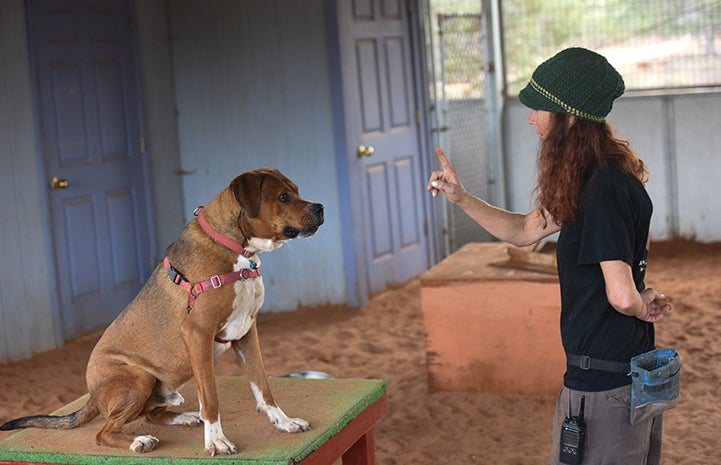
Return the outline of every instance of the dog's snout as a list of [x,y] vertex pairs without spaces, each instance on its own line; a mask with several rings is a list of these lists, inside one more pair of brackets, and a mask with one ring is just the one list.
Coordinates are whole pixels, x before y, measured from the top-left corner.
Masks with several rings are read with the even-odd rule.
[[319,203],[309,203],[305,206],[304,213],[301,219],[302,225],[299,229],[297,226],[289,226],[283,229],[283,235],[288,239],[294,239],[300,237],[307,237],[316,233],[321,225],[324,223],[324,206]]

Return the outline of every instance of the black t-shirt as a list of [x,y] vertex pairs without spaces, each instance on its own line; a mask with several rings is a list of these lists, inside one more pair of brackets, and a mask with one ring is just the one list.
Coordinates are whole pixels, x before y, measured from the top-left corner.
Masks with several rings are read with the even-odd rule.
[[[608,301],[600,261],[622,260],[631,266],[635,284],[639,290],[643,289],[647,254],[646,248],[652,207],[652,203],[642,183],[615,164],[598,170],[589,180],[581,195],[579,220],[563,225],[558,239],[557,256],[562,305],[561,318],[562,343],[566,352],[606,360],[628,362],[633,356],[654,349],[654,324],[621,314],[613,308]],[[608,390],[630,383],[631,379],[626,375],[568,366],[564,379],[565,387],[588,392]]]

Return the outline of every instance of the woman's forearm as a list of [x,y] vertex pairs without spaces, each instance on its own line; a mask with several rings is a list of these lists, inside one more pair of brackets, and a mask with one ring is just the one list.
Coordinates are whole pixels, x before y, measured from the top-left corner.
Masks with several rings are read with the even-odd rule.
[[556,232],[560,229],[557,225],[543,219],[538,209],[526,214],[515,213],[494,206],[477,197],[467,193],[455,203],[477,223],[492,235],[501,240],[517,246],[526,246],[534,243],[547,236]]

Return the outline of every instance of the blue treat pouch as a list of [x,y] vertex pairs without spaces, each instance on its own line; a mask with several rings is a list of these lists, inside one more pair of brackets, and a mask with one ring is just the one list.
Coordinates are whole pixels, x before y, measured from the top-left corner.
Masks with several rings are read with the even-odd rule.
[[658,349],[635,356],[630,360],[630,368],[632,379],[632,384],[630,410],[630,424],[636,425],[656,416],[668,409],[672,408],[677,404],[680,391],[681,365],[679,354],[672,348]]

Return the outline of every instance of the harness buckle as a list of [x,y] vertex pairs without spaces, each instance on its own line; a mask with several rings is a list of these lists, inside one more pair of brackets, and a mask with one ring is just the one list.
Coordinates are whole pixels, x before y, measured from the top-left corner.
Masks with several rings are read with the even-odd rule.
[[185,280],[184,276],[177,270],[171,265],[170,265],[167,271],[167,273],[170,278],[174,284],[178,285]]
[[586,355],[581,355],[583,356],[580,356],[579,368],[583,370],[589,370],[591,367],[591,357],[590,357]]
[[221,278],[217,275],[213,275],[209,280],[211,285],[213,289],[216,289],[222,286],[223,282],[222,284]]

